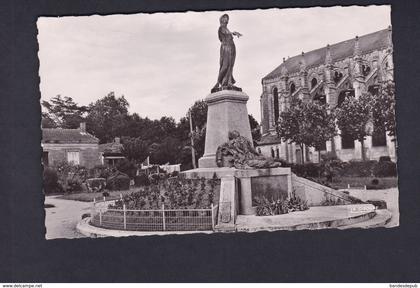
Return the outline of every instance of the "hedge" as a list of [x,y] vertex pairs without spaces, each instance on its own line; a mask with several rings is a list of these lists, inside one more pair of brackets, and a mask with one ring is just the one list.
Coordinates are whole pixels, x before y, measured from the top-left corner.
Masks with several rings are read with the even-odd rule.
[[396,163],[387,161],[385,162],[380,162],[371,160],[369,161],[353,161],[347,162],[335,161],[331,161],[328,168],[324,163],[289,164],[285,166],[291,167],[292,172],[301,177],[313,178],[317,178],[321,176],[326,176],[329,172],[326,170],[332,171],[333,176],[368,177],[397,177],[397,172]]

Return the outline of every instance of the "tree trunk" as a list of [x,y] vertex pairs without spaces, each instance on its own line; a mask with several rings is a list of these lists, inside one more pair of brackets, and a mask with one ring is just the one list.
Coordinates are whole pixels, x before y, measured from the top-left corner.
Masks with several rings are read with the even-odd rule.
[[305,164],[305,160],[304,156],[305,152],[304,154],[304,148],[303,150],[304,146],[303,144],[300,144],[301,150],[302,164]]
[[364,144],[364,140],[362,140],[360,141],[361,145],[361,149],[362,151],[361,150],[362,161],[366,161],[365,149]]

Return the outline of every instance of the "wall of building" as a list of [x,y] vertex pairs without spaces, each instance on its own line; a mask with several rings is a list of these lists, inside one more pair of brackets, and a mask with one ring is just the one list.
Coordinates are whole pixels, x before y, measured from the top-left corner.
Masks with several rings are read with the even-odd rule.
[[48,165],[54,165],[60,162],[67,162],[67,158],[68,152],[79,152],[79,165],[83,166],[87,168],[91,168],[97,165],[101,164],[99,151],[98,150],[98,144],[64,144],[54,143],[56,144],[48,143],[42,143],[42,147],[44,152],[48,152]]

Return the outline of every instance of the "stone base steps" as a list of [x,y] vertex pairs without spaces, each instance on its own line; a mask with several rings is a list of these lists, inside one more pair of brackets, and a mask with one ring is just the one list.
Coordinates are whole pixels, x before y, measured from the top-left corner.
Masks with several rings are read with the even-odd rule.
[[375,210],[373,206],[368,204],[360,204],[356,205],[329,206],[319,207],[312,207],[308,210],[281,215],[271,216],[238,215],[236,226],[236,231],[241,232],[273,231],[280,230],[286,230],[290,231],[297,230],[307,230],[337,228],[341,229],[356,228],[371,228],[384,226],[390,221],[392,214],[387,210]]
[[382,227],[386,227],[386,225],[390,222],[392,217],[392,213],[388,210],[385,209],[381,210],[376,210],[376,215],[372,218],[366,221],[353,224],[349,225],[343,226],[338,227],[338,229],[342,229],[359,228],[364,229]]

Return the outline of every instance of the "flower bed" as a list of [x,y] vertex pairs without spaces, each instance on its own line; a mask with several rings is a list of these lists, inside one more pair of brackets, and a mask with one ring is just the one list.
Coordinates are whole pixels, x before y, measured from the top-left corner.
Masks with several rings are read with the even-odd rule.
[[212,230],[214,226],[215,220],[217,213],[217,208],[214,204],[218,202],[220,183],[220,179],[187,179],[180,177],[174,177],[167,179],[163,179],[154,184],[140,188],[136,191],[124,196],[119,200],[105,208],[95,209],[92,214],[91,224],[98,227],[110,229],[142,231],[193,231]]

